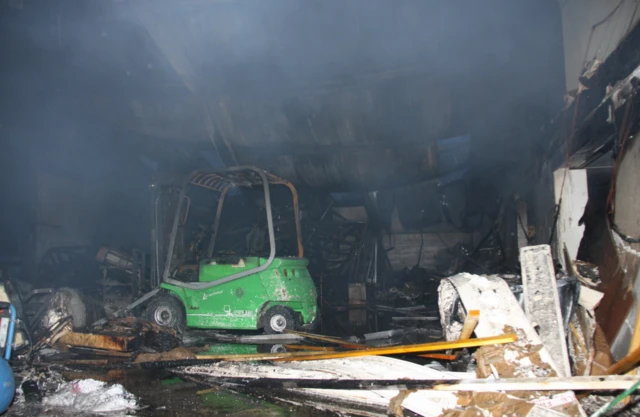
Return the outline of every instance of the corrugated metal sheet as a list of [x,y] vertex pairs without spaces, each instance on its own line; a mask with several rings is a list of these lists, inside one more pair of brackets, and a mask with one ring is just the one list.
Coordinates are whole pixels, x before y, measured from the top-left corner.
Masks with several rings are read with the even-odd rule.
[[[392,267],[396,271],[416,266],[420,254],[421,240],[420,233],[396,233],[384,238],[384,245]],[[451,248],[458,243],[472,243],[472,235],[461,232],[445,232],[443,233],[422,233],[422,254],[420,258],[420,266],[429,270],[437,269],[437,258],[441,252]]]

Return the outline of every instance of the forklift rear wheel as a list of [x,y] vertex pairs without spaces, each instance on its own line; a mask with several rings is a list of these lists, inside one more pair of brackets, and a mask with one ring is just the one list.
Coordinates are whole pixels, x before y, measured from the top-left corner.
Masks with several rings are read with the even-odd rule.
[[180,301],[173,297],[168,295],[161,295],[151,300],[146,310],[146,315],[148,320],[160,326],[172,328],[179,333],[183,332],[186,326],[186,320],[184,308]]
[[289,308],[282,306],[274,306],[267,311],[263,319],[265,333],[270,334],[274,334],[281,333],[285,330],[294,330],[297,328],[293,312]]

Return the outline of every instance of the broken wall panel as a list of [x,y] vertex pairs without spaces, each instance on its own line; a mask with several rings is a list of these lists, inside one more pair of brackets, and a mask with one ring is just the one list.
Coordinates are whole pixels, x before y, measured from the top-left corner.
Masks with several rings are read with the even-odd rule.
[[[640,203],[640,184],[637,179],[640,174],[640,135],[636,134],[630,141],[620,163],[615,180],[614,219],[617,229],[628,236],[637,238],[640,234],[640,215],[638,215],[638,207]],[[615,231],[612,236],[617,249],[624,277],[622,277],[619,291],[624,291],[632,302],[612,345],[612,349],[616,358],[622,357],[628,353],[631,341],[634,336],[634,329],[640,328],[637,323],[638,299],[640,292],[640,285],[637,278],[640,271],[640,244],[626,241]]]
[[518,200],[515,205],[517,216],[517,227],[516,225],[517,232],[518,244],[518,248],[526,247],[529,243],[528,218],[527,205],[526,201],[522,200]]
[[[634,330],[637,326],[636,320],[638,313],[638,294],[640,294],[640,280],[636,279],[640,271],[640,254],[632,249],[629,244],[625,242],[614,233],[612,237],[618,251],[617,257],[621,267],[614,275],[619,283],[617,288],[608,285],[607,289],[614,289],[616,294],[622,292],[624,293],[622,300],[626,301],[623,308],[616,310],[613,298],[609,296],[607,305],[611,313],[617,313],[611,317],[616,319],[613,323],[617,325],[619,320],[621,322],[617,327],[620,329],[617,331],[613,340],[610,340],[612,352],[616,359],[620,359],[629,353],[629,349],[630,343],[633,337]],[[608,323],[601,322],[606,332]],[[607,332],[608,339],[612,332]],[[607,293],[605,289],[605,298],[607,297]]]
[[634,293],[624,286],[625,276],[625,266],[621,261],[614,241],[614,237],[607,220],[603,218],[603,222],[607,224],[599,239],[594,245],[591,251],[594,257],[594,262],[598,267],[602,283],[599,289],[605,294],[596,311],[597,322],[602,326],[608,342],[613,343],[634,303]]
[[566,269],[563,253],[565,245],[572,260],[577,258],[578,251],[585,227],[580,221],[583,215],[588,199],[588,192],[587,173],[586,169],[573,170],[565,168],[561,168],[554,172],[554,185],[555,201],[559,208],[556,230],[556,258],[561,262],[562,266]]
[[[614,202],[615,216],[615,223],[625,235],[636,237],[640,236],[640,217],[638,213],[638,208],[640,205],[640,183],[638,179],[640,176],[640,134],[637,134],[629,140],[626,146],[626,151],[620,162],[617,172],[615,182],[615,188],[616,192]],[[633,243],[629,245],[635,250],[640,250],[640,244]]]
[[[638,307],[638,296],[640,292],[637,277],[640,272],[640,244],[626,241],[618,234],[614,232],[608,219],[602,215],[603,231],[598,240],[588,249],[599,269],[602,285],[601,291],[605,294],[596,312],[598,323],[602,326],[615,358],[619,359],[628,353],[628,349],[633,333]],[[640,172],[640,135],[636,134],[629,142],[626,152],[620,162],[615,180],[615,194],[613,202],[615,226],[627,236],[636,237],[640,236],[640,217],[637,210],[640,199],[638,193],[639,187],[637,179]]]
[[550,245],[539,245],[520,249],[520,257],[522,269],[522,278],[525,301],[525,311],[528,317],[539,329],[540,338],[552,357],[560,376],[572,376],[569,361],[557,286]]

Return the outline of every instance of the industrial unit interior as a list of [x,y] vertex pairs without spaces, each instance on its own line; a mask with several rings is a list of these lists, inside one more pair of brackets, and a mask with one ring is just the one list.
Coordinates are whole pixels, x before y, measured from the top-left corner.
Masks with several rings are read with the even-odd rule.
[[152,416],[232,415],[307,416],[640,416],[640,279],[640,115],[640,0],[396,0],[178,0],[0,0],[0,412],[10,416],[68,416],[121,415]]

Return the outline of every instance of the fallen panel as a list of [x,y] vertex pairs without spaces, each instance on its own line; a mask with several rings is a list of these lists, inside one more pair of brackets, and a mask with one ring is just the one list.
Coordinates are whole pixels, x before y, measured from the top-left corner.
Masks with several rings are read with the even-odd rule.
[[583,214],[588,200],[588,190],[586,169],[574,169],[562,168],[554,171],[554,183],[555,203],[559,205],[559,210],[556,231],[557,253],[559,261],[566,270],[568,266],[562,252],[566,246],[571,260],[576,259],[578,251],[584,232],[585,226],[579,221]]
[[[275,378],[300,380],[304,379],[332,380],[337,377],[363,380],[380,378],[391,379],[460,379],[459,374],[438,371],[402,360],[386,357],[367,356],[347,359],[335,359],[306,362],[293,362],[274,365],[238,363],[223,363],[206,366],[191,366],[176,371],[177,373],[194,377],[202,382],[218,383],[221,378]],[[327,389],[295,389],[294,391],[303,395],[328,401],[339,401],[347,404],[372,406],[385,411],[393,398],[399,394],[400,390],[369,390],[365,389],[355,390]],[[440,416],[443,410],[455,407],[458,400],[453,392],[418,391],[410,394],[401,404],[404,408],[424,416]],[[467,374],[466,377],[474,377]]]
[[[523,332],[527,342],[533,345],[542,345],[542,341],[529,321],[506,282],[498,276],[481,276],[466,273],[462,273],[442,280],[439,289],[439,303],[442,327],[447,340],[456,340],[461,336],[462,324],[452,320],[456,314],[458,301],[462,303],[466,311],[479,310],[480,316],[475,331],[476,337],[483,338],[503,334],[506,326]],[[544,345],[540,351],[540,358],[555,370],[558,370]]]
[[629,389],[640,381],[634,376],[606,376],[531,378],[477,379],[478,378],[460,380],[444,379],[410,379],[406,378],[398,379],[361,379],[321,378],[317,379],[301,378],[293,378],[289,379],[272,377],[262,378],[256,378],[249,376],[239,377],[220,377],[216,379],[216,383],[239,385],[250,388],[346,390],[357,392],[361,390],[399,390],[403,391],[412,390],[426,390],[456,392],[480,392],[513,391],[517,392],[534,391],[553,391],[572,392],[569,390],[596,390],[600,391]]
[[539,327],[540,338],[551,356],[557,372],[561,376],[571,376],[571,371],[564,328],[551,252],[549,245],[527,246],[519,251],[522,270],[523,292],[525,303],[525,311],[529,319],[534,325]]

